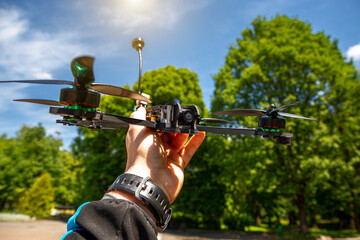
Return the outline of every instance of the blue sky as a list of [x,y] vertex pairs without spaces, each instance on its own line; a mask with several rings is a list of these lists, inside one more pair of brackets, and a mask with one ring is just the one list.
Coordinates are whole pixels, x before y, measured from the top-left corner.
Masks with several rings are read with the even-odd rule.
[[[254,0],[250,1],[240,0],[90,0],[64,0],[60,1],[46,0],[0,0],[0,80],[31,79],[48,79],[73,80],[69,65],[73,58],[80,55],[91,55],[96,57],[94,67],[96,82],[122,86],[126,84],[132,85],[136,82],[138,74],[138,64],[137,53],[131,46],[132,39],[141,35],[145,42],[143,53],[143,71],[148,71],[171,65],[188,68],[198,74],[204,100],[209,109],[214,87],[212,77],[224,63],[224,59],[230,46],[245,28],[250,26],[253,19],[260,15],[269,19],[279,14],[297,18],[311,24],[314,32],[322,31],[339,41],[339,47],[346,58],[352,57],[357,67],[360,68],[360,1],[356,0]],[[23,124],[34,125],[41,121],[50,135],[60,133],[59,137],[63,139],[66,149],[78,132],[75,127],[62,126],[55,123],[58,117],[48,114],[48,107],[35,104],[12,102],[15,98],[34,98],[58,100],[59,90],[64,86],[2,84],[0,96],[0,109],[2,113],[0,133],[13,137]]]

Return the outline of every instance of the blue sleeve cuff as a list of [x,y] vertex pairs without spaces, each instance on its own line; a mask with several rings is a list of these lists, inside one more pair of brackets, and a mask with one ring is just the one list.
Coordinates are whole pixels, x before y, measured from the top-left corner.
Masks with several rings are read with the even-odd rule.
[[76,222],[76,218],[79,214],[82,208],[90,202],[85,202],[87,203],[82,204],[77,210],[73,216],[68,220],[67,226],[67,230],[68,232],[59,240],[64,240],[71,232],[75,231],[79,231],[83,230]]
[[81,229],[79,225],[76,222],[76,218],[79,214],[82,208],[89,203],[91,202],[87,202],[83,204],[77,209],[77,210],[73,216],[68,220],[67,227],[67,231]]

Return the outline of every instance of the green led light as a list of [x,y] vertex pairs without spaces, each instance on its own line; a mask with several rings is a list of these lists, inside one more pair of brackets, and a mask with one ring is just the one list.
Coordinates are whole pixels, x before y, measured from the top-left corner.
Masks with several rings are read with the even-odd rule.
[[280,129],[269,129],[260,127],[261,132],[262,131],[269,132],[281,132]]
[[89,112],[95,112],[96,110],[96,108],[86,107],[82,107],[82,106],[78,104],[74,104],[69,106],[64,106],[65,110],[66,109],[81,110]]
[[68,121],[70,121],[77,122],[77,120],[73,118],[65,118],[64,116],[63,120]]

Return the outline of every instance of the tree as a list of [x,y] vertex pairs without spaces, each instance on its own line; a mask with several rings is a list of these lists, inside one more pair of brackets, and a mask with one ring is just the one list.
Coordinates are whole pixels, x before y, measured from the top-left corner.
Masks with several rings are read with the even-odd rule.
[[[90,201],[96,199],[100,199],[112,182],[120,173],[124,171],[126,160],[126,152],[125,143],[126,129],[106,130],[93,131],[85,128],[79,128],[78,131],[79,135],[75,139],[72,145],[72,153],[76,159],[83,168],[78,180],[82,186],[79,190],[76,202],[80,204],[86,201]],[[105,112],[125,116],[129,116],[134,105],[134,101],[132,100],[117,97],[107,96],[102,96],[100,109]]]
[[[205,104],[203,102],[201,89],[199,85],[199,81],[196,73],[192,72],[187,69],[183,68],[179,68],[177,69],[173,66],[170,65],[163,68],[145,73],[142,79],[141,86],[142,92],[147,93],[151,95],[152,105],[164,104],[167,102],[180,101],[184,105],[197,105],[202,115],[206,114]],[[133,89],[137,88],[137,84],[135,84]]]
[[79,195],[81,188],[82,184],[80,176],[83,174],[84,168],[79,160],[76,159],[70,152],[66,151],[61,151],[59,157],[62,162],[64,167],[59,177],[59,185],[58,183],[55,189],[56,201],[57,204],[68,205],[77,205],[83,202]]
[[[231,46],[224,65],[214,77],[216,87],[212,104],[212,111],[240,108],[256,108],[265,109],[271,102],[278,106],[300,101],[299,105],[291,107],[290,112],[296,114],[319,119],[317,123],[306,121],[292,120],[288,119],[286,130],[295,133],[292,145],[287,147],[275,145],[271,143],[257,145],[258,161],[264,162],[267,158],[270,162],[265,165],[263,171],[268,178],[276,176],[276,192],[281,193],[297,205],[300,222],[300,233],[306,233],[308,228],[306,220],[307,202],[317,188],[321,188],[330,178],[330,171],[337,165],[343,166],[347,164],[340,158],[332,159],[330,153],[339,150],[339,146],[332,146],[331,152],[326,152],[325,145],[329,145],[336,138],[331,131],[333,124],[329,119],[333,112],[335,103],[333,99],[339,91],[344,92],[346,84],[358,86],[355,76],[355,70],[351,63],[346,62],[337,45],[337,41],[322,33],[313,33],[310,24],[284,16],[278,16],[268,21],[260,16],[252,22],[252,28],[245,29],[242,33],[242,37],[236,40],[236,44]],[[235,118],[243,124],[250,127],[254,126],[255,118]],[[347,100],[343,97],[336,97],[337,104],[342,106]],[[243,145],[253,140],[241,139]],[[246,155],[242,154],[235,157],[244,159]],[[348,111],[341,107],[341,111]],[[259,142],[264,140],[257,138]]]
[[0,138],[0,210],[4,209],[8,204],[10,209],[16,199],[17,194],[16,190],[21,190],[18,188],[14,188],[14,181],[18,176],[17,168],[15,166],[15,161],[11,157],[12,153],[14,150],[14,139],[8,139],[6,135],[2,135]]
[[55,195],[54,190],[51,183],[51,178],[49,173],[44,173],[38,177],[34,183],[23,195],[20,199],[18,206],[18,212],[26,214],[32,216],[30,217],[43,218],[49,216],[52,205],[53,206]]
[[[9,138],[5,135],[1,136],[0,141],[0,210],[7,209],[12,210],[16,208],[18,197],[23,195],[34,183],[37,178],[42,174],[46,172],[50,174],[53,182],[53,186],[55,190],[56,200],[58,204],[69,204],[73,202],[74,190],[75,192],[78,184],[76,180],[79,167],[72,156],[66,151],[60,151],[62,144],[61,140],[50,135],[47,135],[44,127],[40,124],[34,127],[24,126],[20,129],[15,137]],[[71,178],[72,184],[68,183]]]

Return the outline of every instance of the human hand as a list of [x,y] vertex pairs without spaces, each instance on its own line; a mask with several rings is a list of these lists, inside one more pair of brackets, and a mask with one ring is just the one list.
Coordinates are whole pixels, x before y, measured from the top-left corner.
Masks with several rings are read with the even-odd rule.
[[[205,137],[205,132],[200,132],[199,134],[192,136],[187,143],[188,134],[180,133],[159,133],[146,127],[135,125],[130,125],[126,138],[126,144],[128,156],[125,172],[134,174],[143,177],[143,178],[149,176],[155,184],[159,186],[166,194],[171,204],[174,201],[178,195],[182,187],[184,179],[184,169],[187,165],[198,148],[201,144]],[[146,108],[140,107],[137,111],[133,112],[130,117],[140,119],[145,119],[146,113]]]

